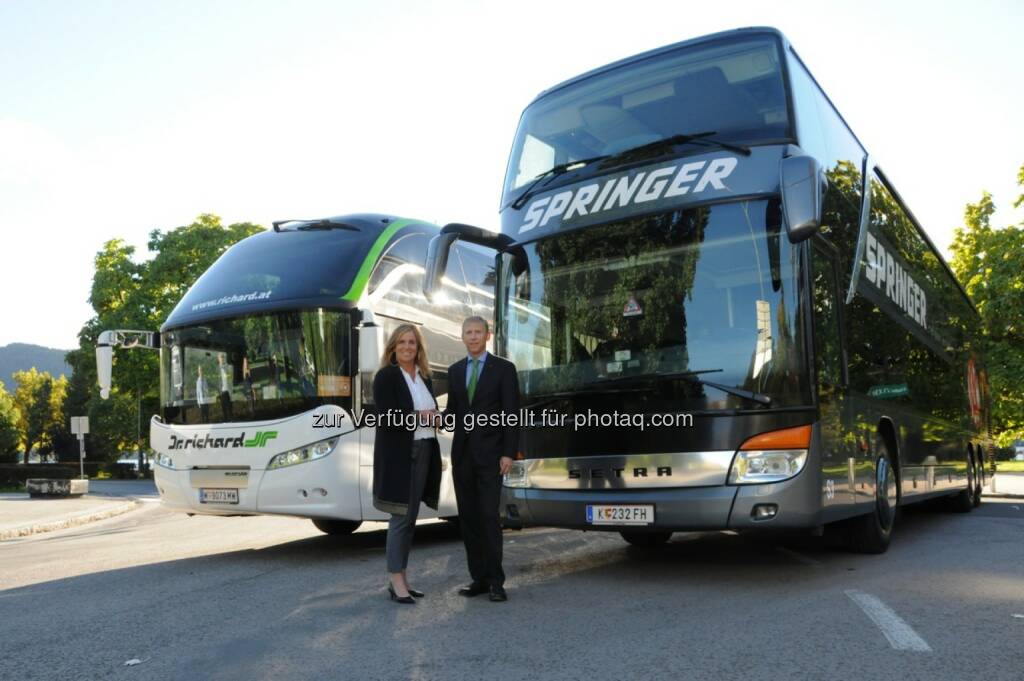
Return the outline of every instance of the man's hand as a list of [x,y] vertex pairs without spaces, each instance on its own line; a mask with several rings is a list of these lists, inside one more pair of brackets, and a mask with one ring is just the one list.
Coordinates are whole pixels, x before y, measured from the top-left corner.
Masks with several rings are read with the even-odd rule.
[[500,473],[503,475],[507,475],[510,471],[513,463],[513,459],[504,455],[500,460]]

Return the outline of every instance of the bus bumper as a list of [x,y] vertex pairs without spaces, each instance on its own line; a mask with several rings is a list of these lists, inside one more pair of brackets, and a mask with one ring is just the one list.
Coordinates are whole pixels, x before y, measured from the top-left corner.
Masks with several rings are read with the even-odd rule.
[[[722,485],[714,486],[634,490],[567,490],[503,487],[500,510],[503,525],[512,528],[543,526],[600,531],[639,530],[705,531],[722,530],[787,530],[813,528],[820,523],[821,494],[815,475],[806,469],[795,477],[779,483],[739,486]],[[645,526],[597,525],[587,523],[587,505],[644,504],[654,506],[654,523]],[[774,515],[766,519],[757,515],[757,506],[774,506]]]

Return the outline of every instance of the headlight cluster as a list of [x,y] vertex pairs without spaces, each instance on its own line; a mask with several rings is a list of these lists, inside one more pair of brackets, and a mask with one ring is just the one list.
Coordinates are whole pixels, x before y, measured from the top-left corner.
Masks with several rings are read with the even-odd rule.
[[529,486],[529,477],[528,473],[527,462],[523,460],[514,460],[509,472],[503,476],[503,482],[504,486],[512,488],[524,488]]
[[729,484],[759,484],[779,482],[790,478],[798,474],[802,469],[807,459],[808,450],[803,449],[795,450],[764,450],[740,451],[736,454],[730,471],[728,480]]
[[156,461],[158,465],[167,468],[173,469],[174,466],[173,459],[170,455],[160,453],[157,458]]
[[336,437],[311,444],[275,455],[268,464],[267,469],[276,469],[295,465],[323,458],[330,454],[336,446],[340,438]]

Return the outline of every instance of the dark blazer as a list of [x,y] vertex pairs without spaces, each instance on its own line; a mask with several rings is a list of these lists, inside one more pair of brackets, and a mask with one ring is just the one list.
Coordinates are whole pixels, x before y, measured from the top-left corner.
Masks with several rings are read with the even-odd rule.
[[[469,402],[466,380],[469,363],[466,357],[449,367],[449,395],[446,414],[454,414],[455,426],[452,449],[452,465],[457,465],[468,455],[474,464],[481,466],[496,466],[501,456],[515,458],[518,448],[518,430],[517,426],[486,423],[480,426],[476,419],[482,415],[490,417],[499,415],[503,412],[509,415],[518,414],[519,406],[519,389],[517,373],[514,364],[489,352],[478,377],[473,402]],[[466,430],[465,421],[468,414],[475,420],[471,430]]]
[[[393,514],[404,515],[408,512],[408,504],[411,485],[413,432],[403,426],[405,415],[415,413],[412,396],[397,364],[379,369],[373,381],[373,395],[378,417],[374,446],[373,504],[376,509]],[[441,478],[441,461],[436,438],[432,443],[431,459],[422,501],[429,507],[436,510],[438,506]],[[434,395],[432,383],[428,377],[423,377],[427,388]],[[393,417],[389,422],[388,413]]]

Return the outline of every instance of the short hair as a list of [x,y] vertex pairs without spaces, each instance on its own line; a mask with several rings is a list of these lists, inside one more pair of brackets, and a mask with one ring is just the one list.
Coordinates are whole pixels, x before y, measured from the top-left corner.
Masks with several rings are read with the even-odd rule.
[[486,334],[490,332],[489,327],[489,323],[483,317],[476,315],[465,318],[462,324],[462,329],[464,332],[468,324],[479,324],[483,326]]

